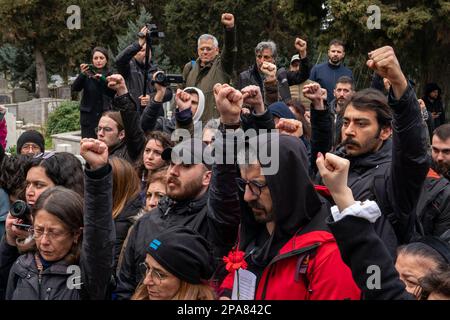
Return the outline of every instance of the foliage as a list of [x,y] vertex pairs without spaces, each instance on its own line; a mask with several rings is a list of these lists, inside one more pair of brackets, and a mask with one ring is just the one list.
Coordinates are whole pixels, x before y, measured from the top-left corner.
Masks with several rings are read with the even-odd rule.
[[68,132],[80,130],[80,121],[79,102],[75,101],[67,101],[60,104],[54,111],[49,114],[48,120],[46,126],[46,137],[49,137],[54,134]]

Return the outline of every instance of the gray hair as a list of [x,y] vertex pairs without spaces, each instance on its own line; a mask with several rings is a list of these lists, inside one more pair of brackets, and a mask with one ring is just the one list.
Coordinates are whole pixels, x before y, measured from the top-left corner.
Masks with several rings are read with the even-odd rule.
[[212,35],[208,34],[202,34],[198,39],[198,47],[200,47],[201,40],[202,41],[213,40],[213,44],[215,48],[218,48],[219,46],[217,38]]
[[267,40],[269,41],[265,41],[258,43],[255,49],[255,54],[257,54],[261,52],[265,49],[270,49],[272,53],[273,58],[276,58],[277,56],[277,49],[276,45],[273,41]]

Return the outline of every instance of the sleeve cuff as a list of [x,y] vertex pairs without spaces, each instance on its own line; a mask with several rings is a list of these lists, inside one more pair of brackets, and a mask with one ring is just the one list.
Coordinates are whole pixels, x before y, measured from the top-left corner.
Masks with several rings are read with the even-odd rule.
[[381,211],[378,206],[376,202],[368,200],[363,202],[357,201],[354,204],[340,212],[337,206],[333,206],[331,209],[331,213],[335,223],[347,216],[353,216],[365,219],[373,223],[381,216]]
[[85,173],[89,178],[97,180],[101,179],[107,176],[112,170],[112,168],[110,164],[109,163],[104,166],[98,169],[94,170],[89,169],[87,164],[86,166]]

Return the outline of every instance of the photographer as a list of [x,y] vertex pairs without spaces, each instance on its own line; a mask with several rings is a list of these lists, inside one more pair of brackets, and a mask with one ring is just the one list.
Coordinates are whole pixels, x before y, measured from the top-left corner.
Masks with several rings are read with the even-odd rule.
[[[138,36],[138,41],[130,45],[119,54],[116,59],[116,65],[118,72],[124,77],[128,89],[133,99],[136,103],[136,106],[141,106],[137,109],[140,113],[144,108],[150,104],[151,96],[156,91],[151,82],[153,75],[157,70],[157,66],[151,63],[152,53],[150,48],[149,53],[149,64],[147,81],[146,85],[147,89],[147,95],[143,96],[144,87],[145,71],[146,39],[147,36],[150,31],[146,25],[141,30]],[[172,100],[172,92],[169,88],[165,93],[165,95],[161,101],[164,102]],[[164,116],[163,111],[160,115],[160,116]]]
[[108,62],[108,53],[106,49],[101,47],[95,47],[92,52],[92,65],[85,64],[81,64],[80,67],[81,72],[72,85],[72,91],[78,92],[83,90],[83,95],[80,106],[80,121],[82,138],[95,138],[96,136],[95,129],[103,112],[107,111],[111,109],[111,99],[114,95],[114,91],[107,88],[105,77],[111,74],[107,66]]

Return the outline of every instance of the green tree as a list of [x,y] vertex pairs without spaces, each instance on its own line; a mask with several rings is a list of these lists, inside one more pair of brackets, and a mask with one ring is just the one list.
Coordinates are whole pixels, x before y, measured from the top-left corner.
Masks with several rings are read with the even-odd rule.
[[75,131],[80,130],[80,121],[79,102],[75,101],[67,101],[62,103],[52,112],[49,115],[46,125],[45,135],[48,139],[52,135],[60,133]]

